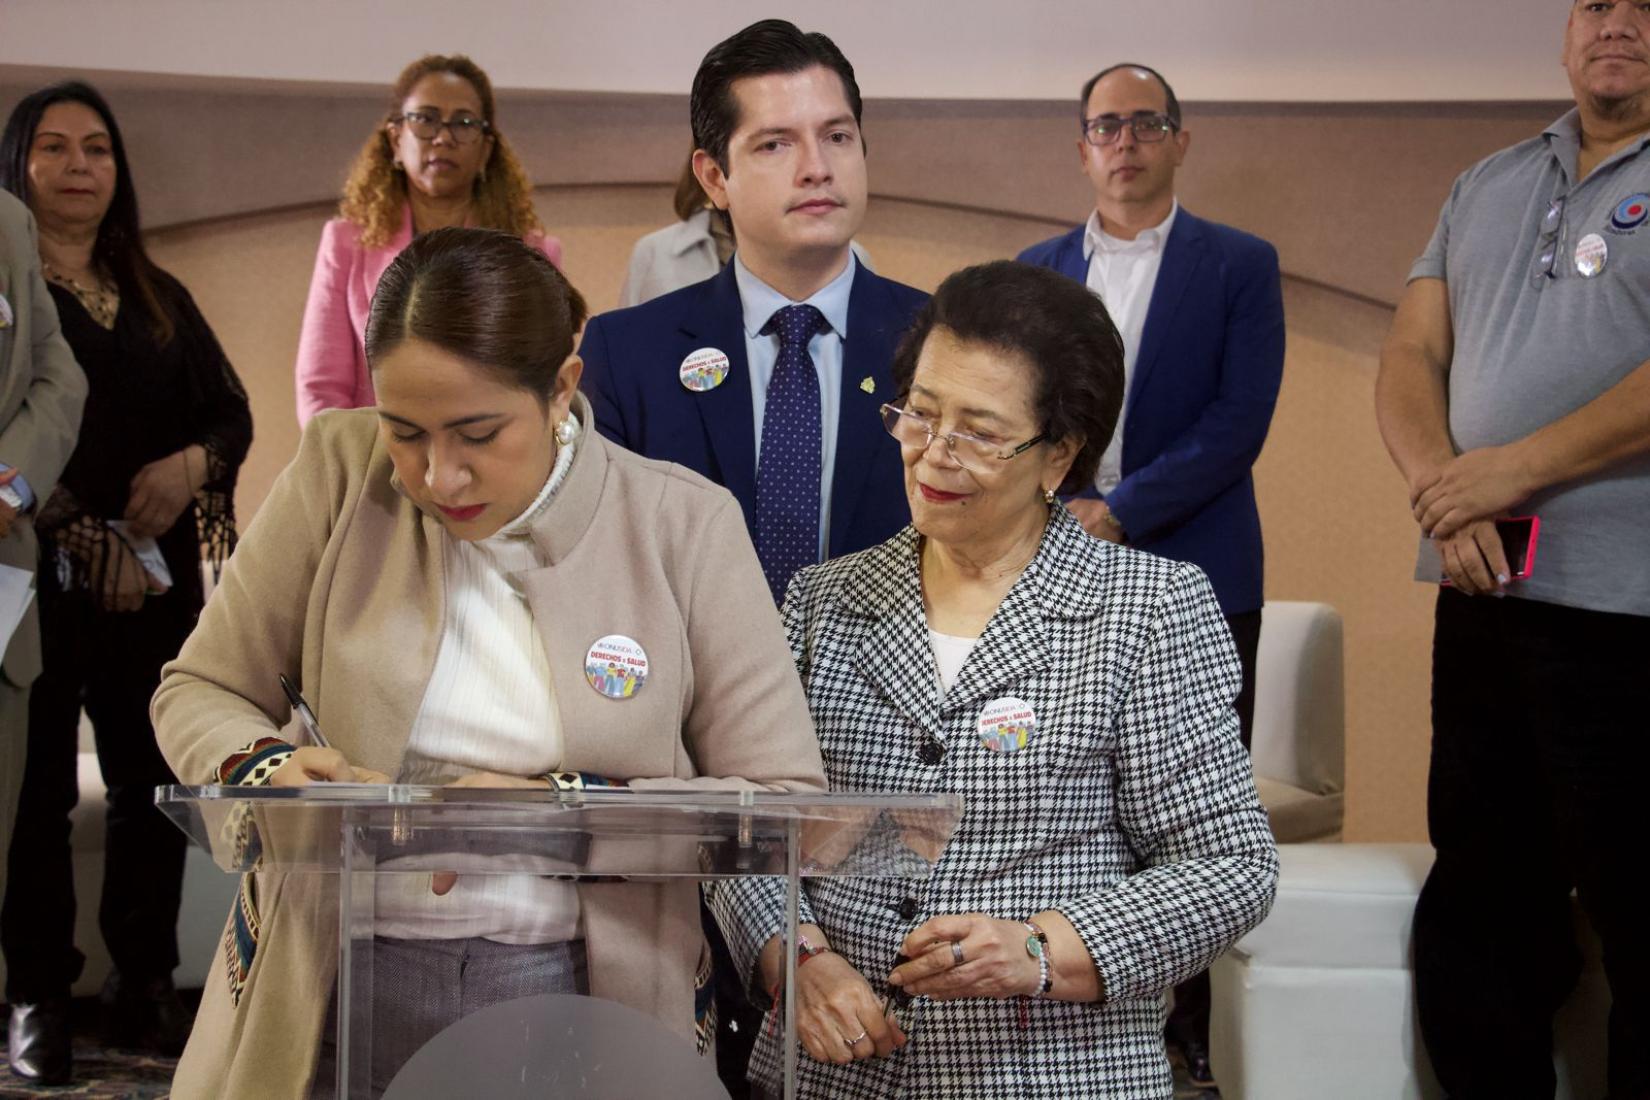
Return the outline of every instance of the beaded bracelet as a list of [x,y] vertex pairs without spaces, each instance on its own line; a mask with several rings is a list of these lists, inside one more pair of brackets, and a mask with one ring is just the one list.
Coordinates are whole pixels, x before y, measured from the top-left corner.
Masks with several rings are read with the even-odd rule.
[[1032,933],[1027,938],[1025,946],[1028,954],[1037,961],[1039,968],[1039,979],[1038,988],[1031,996],[1039,999],[1047,996],[1052,990],[1053,985],[1049,944],[1048,938],[1045,931],[1033,921],[1027,920],[1022,922]]

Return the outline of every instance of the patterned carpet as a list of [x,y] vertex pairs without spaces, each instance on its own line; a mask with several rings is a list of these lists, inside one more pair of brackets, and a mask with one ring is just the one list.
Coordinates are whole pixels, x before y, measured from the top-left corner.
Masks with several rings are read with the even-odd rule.
[[[4,1048],[0,1048],[0,1100],[19,1098],[95,1098],[99,1100],[154,1100],[168,1095],[176,1061],[141,1051],[103,1047],[96,1033],[100,1010],[94,997],[74,1001],[75,1038],[74,1047],[75,1076],[71,1084],[52,1087],[31,1087],[10,1074]],[[192,1003],[196,995],[184,992],[186,1003]],[[8,1011],[0,1006],[0,1020]]]

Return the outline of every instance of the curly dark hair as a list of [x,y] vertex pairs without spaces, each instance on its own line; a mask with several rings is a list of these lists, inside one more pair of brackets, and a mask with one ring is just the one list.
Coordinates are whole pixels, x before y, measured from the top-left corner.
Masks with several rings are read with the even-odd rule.
[[545,232],[533,206],[531,183],[522,164],[499,129],[492,86],[486,73],[466,55],[427,55],[407,65],[393,86],[388,114],[367,138],[349,171],[339,209],[340,216],[362,228],[361,241],[368,246],[382,246],[399,229],[408,192],[405,176],[393,168],[394,154],[386,127],[417,83],[427,75],[446,73],[460,77],[472,86],[481,102],[483,118],[492,126],[493,150],[473,186],[473,216],[478,225],[505,230],[519,236]]
[[1006,260],[967,267],[947,277],[922,309],[903,338],[892,362],[893,379],[901,403],[909,392],[922,348],[935,328],[945,329],[961,343],[990,347],[1027,362],[1032,370],[1033,405],[1042,431],[1052,443],[1074,438],[1083,442],[1059,489],[1063,493],[1075,493],[1092,483],[1101,458],[1117,425],[1124,395],[1123,342],[1102,301],[1082,284],[1048,269]]

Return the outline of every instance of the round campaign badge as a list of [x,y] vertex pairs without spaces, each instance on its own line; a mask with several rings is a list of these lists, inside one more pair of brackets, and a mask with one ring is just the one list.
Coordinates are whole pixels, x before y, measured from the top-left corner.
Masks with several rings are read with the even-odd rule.
[[708,347],[691,352],[682,362],[679,369],[679,378],[684,387],[693,392],[704,392],[714,389],[723,383],[729,369],[729,357],[719,349]]
[[592,687],[604,696],[615,699],[628,699],[641,689],[648,676],[649,662],[644,649],[632,638],[616,634],[602,637],[589,647],[585,660],[585,675]]
[[1575,266],[1579,274],[1586,278],[1593,278],[1604,271],[1608,258],[1608,246],[1603,237],[1597,234],[1588,234],[1578,242],[1575,252]]
[[1624,232],[1635,229],[1650,219],[1650,194],[1638,193],[1625,198],[1614,210],[1610,223],[1611,228]]
[[989,701],[979,714],[977,732],[985,747],[996,752],[1013,753],[1025,748],[1036,729],[1037,720],[1032,706],[1017,697],[1003,697]]

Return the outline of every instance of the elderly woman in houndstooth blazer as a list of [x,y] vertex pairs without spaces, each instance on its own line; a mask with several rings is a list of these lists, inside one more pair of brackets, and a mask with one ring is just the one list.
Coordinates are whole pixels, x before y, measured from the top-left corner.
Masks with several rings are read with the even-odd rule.
[[[1122,344],[1102,304],[1081,285],[1024,265],[1000,262],[963,270],[945,281],[915,323],[893,364],[901,399],[884,409],[886,427],[901,442],[913,525],[880,546],[803,571],[791,583],[784,609],[791,645],[813,711],[829,780],[835,791],[961,792],[966,814],[930,880],[919,885],[855,879],[807,879],[798,999],[802,1096],[838,1099],[900,1096],[1170,1098],[1173,1082],[1162,1039],[1165,990],[1201,969],[1266,915],[1275,889],[1277,855],[1238,735],[1239,661],[1209,584],[1199,569],[1089,537],[1054,494],[1088,482],[1117,422],[1123,390]],[[782,975],[782,903],[772,887],[753,881],[718,888],[712,903],[753,986],[772,991]],[[776,1092],[781,1050],[770,1026],[752,1059],[751,1079]]]

